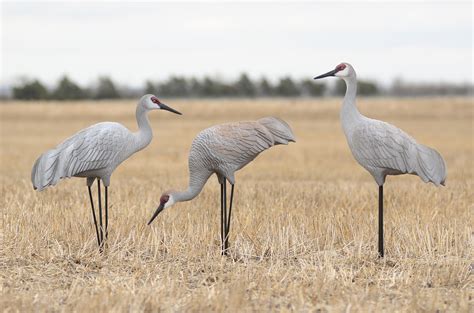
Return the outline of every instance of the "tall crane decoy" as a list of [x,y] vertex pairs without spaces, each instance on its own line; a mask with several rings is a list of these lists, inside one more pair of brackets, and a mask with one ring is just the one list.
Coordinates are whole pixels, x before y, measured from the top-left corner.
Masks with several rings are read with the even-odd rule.
[[356,73],[352,66],[347,63],[341,63],[334,69],[313,79],[319,79],[331,76],[342,78],[345,82],[347,87],[340,114],[343,130],[352,153],[357,162],[369,172],[374,178],[379,187],[379,221],[378,252],[380,257],[384,257],[383,224],[383,186],[387,175],[413,174],[419,176],[425,183],[430,182],[437,186],[445,184],[446,176],[446,165],[440,154],[435,150],[419,143],[413,138],[398,128],[385,122],[369,118],[361,114],[356,107],[357,82]]
[[[221,188],[221,255],[227,254],[229,246],[229,235],[235,180],[234,173],[242,168],[253,160],[263,151],[275,145],[282,144],[286,145],[290,142],[296,142],[293,133],[289,125],[284,121],[275,117],[266,117],[255,121],[237,122],[215,125],[200,132],[195,138],[192,143],[188,161],[190,175],[188,188],[184,191],[166,191],[161,196],[159,205],[148,223],[149,226],[160,212],[176,203],[191,200],[199,194],[210,176],[215,173]],[[227,197],[226,190],[228,180],[231,186],[229,209],[227,213]]]
[[[108,188],[110,184],[110,178],[116,167],[133,154],[145,148],[151,142],[153,135],[147,116],[148,111],[157,109],[166,110],[181,115],[181,113],[165,105],[155,95],[147,94],[142,97],[136,106],[136,118],[139,130],[133,133],[121,124],[114,122],[102,122],[81,130],[61,143],[53,149],[46,151],[36,161],[32,169],[31,178],[34,189],[40,191],[49,186],[54,186],[61,178],[78,177],[83,177],[87,178],[87,184],[99,249],[102,251],[104,242],[108,235]],[[98,228],[91,188],[95,179],[97,179],[98,193],[99,219],[100,226]],[[105,189],[105,228],[103,224],[100,182],[101,178]]]

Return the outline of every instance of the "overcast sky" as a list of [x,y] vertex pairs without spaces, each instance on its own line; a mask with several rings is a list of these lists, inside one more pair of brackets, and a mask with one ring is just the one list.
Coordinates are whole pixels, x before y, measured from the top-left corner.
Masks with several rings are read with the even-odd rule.
[[297,78],[309,78],[327,71],[342,61],[352,63],[361,78],[379,80],[386,84],[396,77],[412,81],[439,82],[473,82],[473,37],[472,2],[334,2],[290,3],[192,3],[70,2],[2,2],[2,85],[15,83],[22,76],[35,77],[52,86],[64,73],[84,86],[93,82],[100,75],[109,75],[119,83],[140,87],[146,79],[159,80],[174,74],[189,76],[218,75],[224,78],[233,79],[242,72],[248,72],[254,79],[264,75],[272,79],[287,75]]

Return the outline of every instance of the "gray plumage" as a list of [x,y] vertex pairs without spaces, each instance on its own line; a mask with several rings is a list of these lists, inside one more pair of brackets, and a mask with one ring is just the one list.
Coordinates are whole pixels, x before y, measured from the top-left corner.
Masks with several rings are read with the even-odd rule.
[[272,117],[266,117],[254,122],[245,122],[229,123],[215,126],[204,130],[197,135],[192,144],[191,151],[189,158],[190,170],[197,170],[194,165],[199,162],[201,162],[198,167],[202,170],[202,166],[210,172],[215,172],[218,176],[226,178],[232,185],[235,181],[234,172],[242,168],[250,162],[265,150],[275,145],[282,144],[288,144],[289,141],[294,141],[294,136],[288,124],[280,119]]
[[[40,191],[49,186],[54,186],[61,178],[78,177],[88,177],[101,178],[104,180],[104,184],[108,186],[110,181],[110,176],[116,167],[138,149],[139,144],[134,135],[127,129],[118,123],[106,122],[96,124],[80,131],[63,142],[53,149],[49,150],[41,155],[36,161],[33,167],[31,178],[34,188]],[[141,149],[149,143],[141,144]]]
[[[202,131],[194,138],[189,155],[189,181],[188,188],[184,191],[165,191],[160,198],[160,203],[148,223],[149,226],[160,212],[178,202],[191,200],[199,194],[210,176],[215,173],[218,178],[221,189],[221,232],[222,254],[226,255],[229,247],[229,235],[235,180],[234,173],[256,158],[261,152],[275,145],[284,144],[295,141],[292,130],[286,122],[278,118],[272,117],[267,117],[254,121],[228,123],[214,126]],[[230,203],[227,211],[227,196],[226,192],[227,180],[231,184]]]
[[197,196],[210,176],[215,172],[221,184],[227,179],[233,185],[235,181],[234,173],[252,161],[263,151],[275,145],[283,144],[286,145],[290,142],[294,142],[295,138],[289,125],[284,121],[275,117],[266,117],[255,121],[250,121],[229,123],[213,126],[202,131],[196,136],[192,143],[189,155],[189,185],[187,190],[180,192],[174,191],[164,192],[170,198],[164,207],[166,208],[177,202],[190,200]]
[[110,185],[110,177],[116,167],[133,154],[144,148],[151,142],[153,136],[146,112],[155,109],[170,109],[159,102],[154,95],[145,95],[140,99],[136,109],[136,117],[139,130],[133,133],[121,124],[113,122],[105,122],[96,124],[82,130],[67,139],[54,148],[43,153],[36,161],[32,169],[31,180],[34,188],[40,191],[49,186],[54,186],[61,178],[78,177],[88,177],[87,183],[90,187],[96,177],[102,179],[106,187]]
[[373,175],[378,185],[383,185],[386,175],[414,174],[418,176],[425,182],[431,182],[436,185],[444,185],[446,177],[446,168],[444,160],[436,150],[423,145],[416,142],[416,140],[401,130],[390,124],[380,121],[366,118],[368,121],[355,127],[348,142],[352,152],[356,160]]
[[425,182],[431,182],[436,185],[444,185],[446,178],[446,168],[444,160],[436,150],[420,144],[413,138],[398,128],[388,123],[363,116],[356,107],[356,95],[357,83],[355,71],[349,64],[345,63],[346,67],[340,73],[341,77],[346,81],[347,89],[340,115],[343,129],[349,146],[355,159],[373,176],[379,186],[383,185],[387,175],[413,174],[418,176]]
[[365,117],[358,110],[356,106],[357,80],[355,71],[349,63],[340,63],[335,69],[314,78],[316,79],[333,76],[342,78],[345,82],[347,87],[340,115],[343,129],[349,146],[355,159],[373,176],[379,187],[378,253],[380,257],[384,257],[383,220],[383,187],[387,175],[413,174],[418,176],[425,182],[431,182],[437,186],[444,185],[446,178],[446,165],[440,154],[435,150],[418,143],[410,136],[398,128],[385,122]]
[[[98,123],[80,131],[67,139],[54,148],[45,152],[37,159],[32,168],[31,179],[34,188],[40,191],[49,186],[55,185],[60,179],[72,177],[86,177],[87,184],[97,239],[100,251],[104,250],[104,243],[108,236],[108,188],[111,176],[116,167],[136,152],[146,147],[151,141],[153,136],[147,115],[148,111],[156,109],[166,110],[178,114],[180,113],[162,103],[153,95],[144,95],[136,106],[136,117],[139,130],[133,133],[119,123],[109,122]],[[98,180],[99,227],[97,222],[91,189],[94,179]],[[104,207],[105,211],[105,225],[103,222],[100,180],[102,179],[105,189]]]

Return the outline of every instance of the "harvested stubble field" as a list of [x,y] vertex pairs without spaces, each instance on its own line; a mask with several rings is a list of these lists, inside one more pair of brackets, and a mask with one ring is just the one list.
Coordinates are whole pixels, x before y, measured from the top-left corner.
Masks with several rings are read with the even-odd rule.
[[[134,101],[62,103],[7,103],[1,106],[1,180],[2,184],[0,246],[1,309],[8,312],[29,311],[103,312],[108,311],[224,311],[373,312],[388,311],[465,312],[473,310],[473,218],[474,188],[473,103],[469,98],[440,99],[359,99],[359,108],[366,115],[388,121],[402,128],[421,142],[437,149],[446,159],[448,170],[447,187],[436,188],[414,176],[389,177],[385,186],[386,259],[377,260],[377,187],[371,176],[355,162],[346,144],[339,122],[340,99],[318,100],[169,100],[164,102],[185,113],[181,116],[159,111],[150,112],[150,118],[155,137],[150,146],[122,164],[112,176],[109,243],[104,254],[98,253],[84,178],[69,179],[41,193],[33,191],[30,181],[30,170],[37,156],[83,127],[104,120],[121,122],[136,131]],[[213,175],[199,197],[190,202],[178,204],[161,214],[151,227],[145,225],[158,203],[161,192],[171,187],[184,188],[187,182],[187,154],[192,140],[199,130],[217,123],[258,118],[269,115],[280,116],[293,127],[297,143],[271,148],[237,174],[229,257],[221,257],[219,247],[219,186]]]

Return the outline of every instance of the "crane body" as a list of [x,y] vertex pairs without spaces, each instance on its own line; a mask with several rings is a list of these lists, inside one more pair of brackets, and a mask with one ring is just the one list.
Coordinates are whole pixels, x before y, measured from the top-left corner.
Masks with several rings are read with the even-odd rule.
[[446,166],[442,157],[436,150],[421,144],[400,129],[388,123],[366,117],[359,112],[356,105],[357,83],[356,72],[349,63],[341,63],[333,70],[314,78],[319,79],[332,76],[341,77],[346,83],[346,92],[340,113],[341,124],[350,149],[357,162],[373,176],[379,188],[379,239],[378,248],[379,256],[384,257],[383,238],[383,187],[387,175],[413,174],[418,176],[425,182],[430,182],[437,186],[445,184],[446,176]]
[[[289,125],[281,119],[273,117],[266,117],[255,121],[227,123],[214,126],[201,131],[195,138],[192,143],[188,161],[189,169],[189,181],[188,188],[183,191],[170,190],[163,193],[160,199],[160,204],[148,224],[150,224],[162,210],[169,207],[178,202],[188,201],[196,197],[200,192],[210,176],[216,173],[221,189],[221,231],[222,253],[225,254],[228,248],[228,239],[235,181],[235,173],[253,160],[263,151],[275,145],[286,144],[296,141]],[[227,212],[227,180],[231,186],[229,210]]]
[[[78,132],[64,141],[54,148],[45,152],[37,159],[32,168],[31,179],[34,189],[40,191],[50,186],[55,186],[62,178],[79,177],[86,178],[99,247],[102,248],[104,240],[108,233],[108,188],[110,184],[110,178],[116,167],[133,154],[143,149],[151,142],[153,135],[147,116],[148,111],[158,109],[166,110],[178,114],[180,113],[162,103],[153,95],[145,95],[140,99],[136,109],[136,117],[139,130],[135,132],[131,132],[121,124],[113,122],[104,122],[93,125]],[[91,188],[95,179],[98,179],[98,196],[100,229],[97,224]],[[105,188],[105,229],[102,221],[102,208],[100,186],[101,179]]]

